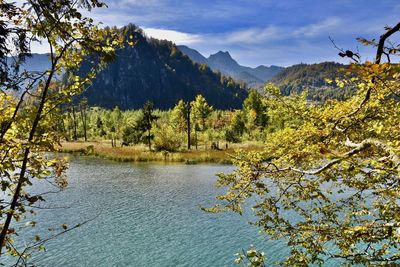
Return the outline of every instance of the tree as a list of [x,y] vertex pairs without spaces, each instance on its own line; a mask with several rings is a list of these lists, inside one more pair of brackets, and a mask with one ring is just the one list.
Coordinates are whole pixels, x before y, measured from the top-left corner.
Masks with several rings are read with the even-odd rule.
[[198,95],[191,105],[196,118],[199,120],[199,124],[201,125],[202,131],[206,130],[207,124],[206,126],[206,121],[207,119],[210,115],[213,110],[214,109],[210,106],[208,104],[204,97],[202,95]]
[[82,124],[84,135],[84,140],[86,143],[87,139],[87,103],[88,105],[87,100],[86,98],[83,98],[79,103],[80,110],[81,114]]
[[116,106],[113,110],[110,115],[110,122],[112,126],[111,134],[112,146],[115,147],[117,146],[116,141],[118,136],[120,136],[121,126],[122,120],[123,118],[122,113],[118,106]]
[[123,130],[123,142],[126,144],[134,143],[135,144],[142,142],[148,145],[150,152],[151,150],[151,141],[154,137],[151,131],[153,126],[153,122],[159,117],[154,115],[153,104],[149,101],[144,104],[143,110],[140,110],[140,114],[133,124],[126,126]]
[[181,146],[182,134],[177,133],[174,129],[174,128],[167,124],[161,124],[160,126],[155,128],[154,133],[154,147],[155,151],[162,151],[173,152],[177,151],[180,147]]
[[226,129],[225,134],[225,139],[227,142],[236,143],[240,142],[241,138],[243,135],[245,131],[245,121],[243,111],[239,110],[238,110],[233,113],[233,114],[231,122],[229,127]]
[[196,150],[198,147],[198,139],[197,134],[198,130],[205,131],[207,127],[206,124],[206,120],[210,115],[213,109],[211,106],[209,106],[205,99],[202,95],[198,95],[195,100],[191,102],[191,107],[192,121],[194,122],[195,138]]
[[[301,123],[293,123],[271,133],[262,152],[241,152],[233,158],[237,170],[230,174],[219,174],[218,186],[228,187],[227,193],[217,198],[223,202],[207,211],[216,212],[230,210],[241,214],[245,200],[253,196],[251,203],[257,217],[255,224],[270,238],[284,240],[291,248],[290,254],[286,259],[282,259],[282,264],[294,266],[322,265],[332,259],[340,259],[347,265],[398,266],[400,258],[399,250],[400,230],[400,140],[400,106],[399,101],[400,89],[400,69],[398,64],[390,64],[391,57],[399,53],[399,48],[392,45],[387,38],[400,31],[400,23],[392,28],[388,27],[378,42],[360,39],[364,43],[375,46],[377,50],[375,62],[360,63],[357,55],[350,51],[341,51],[341,54],[350,58],[355,62],[345,71],[358,74],[350,78],[336,79],[337,87],[351,87],[356,89],[356,94],[346,100],[332,100],[320,105],[302,101],[293,101],[293,97],[283,97],[277,88],[271,85],[267,87],[271,95],[270,102],[281,103],[278,111],[301,119]],[[260,254],[250,253],[257,258],[264,257]],[[239,256],[239,262],[249,255]],[[383,56],[389,60],[382,64]]]
[[128,125],[124,127],[122,131],[122,139],[123,145],[137,144],[141,142],[143,133],[142,129],[140,129],[135,125]]
[[96,133],[101,137],[105,135],[106,134],[103,127],[103,123],[101,117],[99,116],[97,116],[96,123]]
[[[0,0],[0,126],[0,165],[1,189],[7,197],[1,200],[0,215],[1,220],[0,247],[0,256],[5,247],[10,254],[24,258],[26,251],[18,252],[12,244],[14,238],[17,234],[11,226],[13,220],[19,220],[38,201],[43,199],[41,195],[31,195],[25,188],[32,184],[32,179],[50,179],[54,177],[56,183],[62,188],[67,186],[64,173],[66,168],[65,162],[59,159],[47,159],[43,151],[54,151],[59,139],[55,124],[61,119],[57,115],[61,105],[72,101],[72,97],[80,93],[96,74],[99,69],[115,55],[115,48],[123,44],[123,40],[110,29],[102,29],[93,23],[92,19],[83,16],[79,10],[105,6],[96,0],[73,1],[65,0],[30,0],[20,7],[16,4]],[[30,45],[41,40],[48,45],[49,51],[50,68],[42,72],[31,72],[21,69],[25,58],[30,55]],[[92,54],[93,65],[87,71],[85,76],[74,75],[81,62]],[[56,73],[66,73],[64,84],[56,81]]]
[[[211,141],[211,148],[214,149],[220,149],[220,144],[219,142],[224,139],[226,133],[225,128],[228,127],[229,121],[229,113],[231,112],[218,111],[214,111],[210,119],[211,127],[207,130],[206,135],[208,140]],[[225,147],[227,150],[227,145]]]
[[186,131],[187,133],[187,149],[190,150],[191,146],[191,105],[190,103],[186,103],[182,100],[180,100],[176,106],[175,106],[171,112],[171,121],[174,127],[179,131]]
[[73,140],[76,141],[77,141],[78,137],[77,132],[77,124],[76,111],[75,106],[72,102],[71,107],[73,122]]
[[251,124],[255,126],[264,127],[266,126],[268,121],[266,105],[263,102],[263,100],[261,94],[256,91],[255,89],[251,90],[248,96],[245,100],[243,105],[243,109],[248,115],[248,120],[249,118]]
[[159,118],[153,114],[153,103],[147,101],[144,105],[142,112],[142,116],[140,125],[144,132],[147,132],[147,136],[146,134],[145,139],[148,145],[150,152],[151,150],[151,141],[154,137],[155,136],[151,133],[152,125],[153,121]]

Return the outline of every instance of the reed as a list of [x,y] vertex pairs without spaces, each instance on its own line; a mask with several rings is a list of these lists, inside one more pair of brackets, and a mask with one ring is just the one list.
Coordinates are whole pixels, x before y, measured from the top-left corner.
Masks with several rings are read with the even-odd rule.
[[234,154],[236,149],[253,150],[261,150],[261,144],[250,143],[244,144],[237,144],[226,150],[184,150],[176,152],[170,152],[162,151],[160,152],[148,151],[146,147],[141,145],[124,147],[112,147],[110,144],[102,142],[65,142],[58,148],[58,152],[92,156],[120,162],[178,162],[186,164],[211,163],[220,164],[231,164],[230,155]]

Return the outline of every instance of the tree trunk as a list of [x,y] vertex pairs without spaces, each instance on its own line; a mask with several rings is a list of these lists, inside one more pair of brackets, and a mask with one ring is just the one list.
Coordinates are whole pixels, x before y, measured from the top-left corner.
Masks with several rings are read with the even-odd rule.
[[86,111],[83,109],[81,109],[81,113],[83,128],[84,136],[84,140],[86,143],[87,139],[87,124]]
[[74,135],[73,138],[75,142],[77,139],[77,129],[76,114],[74,105],[72,105],[73,122],[74,131]]
[[149,151],[151,151],[151,132],[149,128],[148,133],[148,141]]
[[195,145],[197,151],[198,149],[198,141],[197,130],[195,126]]
[[69,138],[70,138],[69,134],[67,132],[68,130],[66,128],[64,119],[64,115],[62,115],[61,122],[61,129],[62,127],[61,131],[65,134],[66,141],[69,142]]
[[71,121],[70,117],[71,118],[70,110],[68,107],[67,112],[67,126],[68,136],[68,140],[69,142],[72,138],[71,137],[71,124],[70,119]]
[[187,147],[189,151],[191,148],[191,131],[190,118],[190,114],[191,110],[190,107],[190,103],[188,103],[187,106],[186,123],[187,121]]

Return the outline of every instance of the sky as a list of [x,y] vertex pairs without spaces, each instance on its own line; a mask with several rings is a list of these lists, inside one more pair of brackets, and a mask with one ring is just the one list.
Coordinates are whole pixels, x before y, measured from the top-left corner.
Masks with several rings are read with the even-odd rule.
[[206,56],[219,51],[229,51],[233,58],[243,65],[254,67],[260,65],[274,65],[287,66],[300,63],[316,63],[324,61],[333,61],[346,62],[337,55],[338,51],[334,47],[329,38],[333,39],[338,47],[355,51],[359,51],[364,60],[373,59],[373,49],[367,49],[356,41],[356,37],[373,38],[379,38],[386,25],[392,26],[400,21],[400,0],[213,0],[105,0],[109,8],[93,10],[89,15],[109,26],[122,26],[133,23],[143,28],[147,35],[157,38],[170,40],[180,45],[186,45],[197,50]]

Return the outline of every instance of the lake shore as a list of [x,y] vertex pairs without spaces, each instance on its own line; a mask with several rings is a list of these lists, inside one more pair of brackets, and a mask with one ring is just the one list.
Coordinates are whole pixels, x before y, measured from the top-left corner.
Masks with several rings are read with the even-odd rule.
[[110,143],[89,141],[91,142],[75,141],[77,142],[62,142],[61,147],[57,148],[59,152],[64,153],[92,156],[120,162],[170,162],[190,164],[204,163],[227,164],[232,164],[231,157],[230,155],[234,155],[236,150],[240,149],[247,150],[261,150],[261,144],[237,144],[233,145],[227,149],[219,150],[204,149],[203,146],[201,149],[183,150],[176,152],[161,151],[161,152],[150,151],[145,146],[139,145],[136,146],[112,147]]

